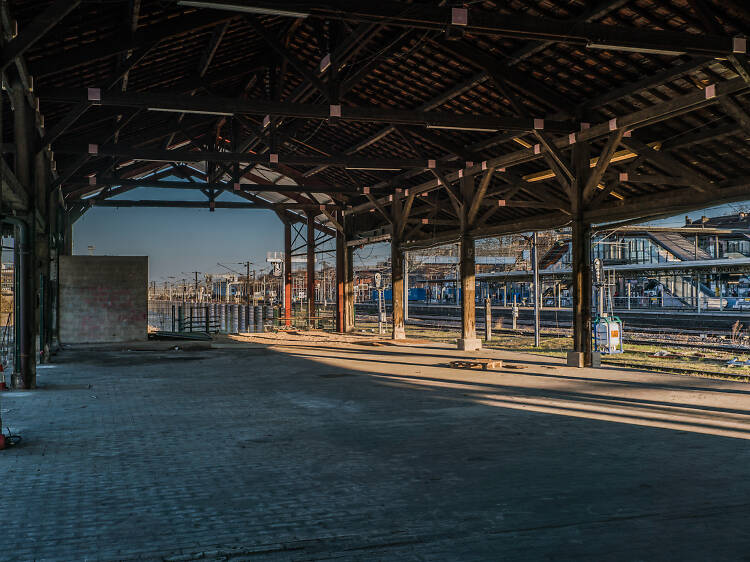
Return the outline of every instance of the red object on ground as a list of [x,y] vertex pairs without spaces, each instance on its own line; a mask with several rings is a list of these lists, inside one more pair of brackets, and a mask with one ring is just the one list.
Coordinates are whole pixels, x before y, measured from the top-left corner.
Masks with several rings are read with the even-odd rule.
[[0,434],[0,450],[3,450],[5,447],[5,439],[4,435]]
[[8,390],[8,388],[6,382],[2,381],[0,381],[0,391],[4,391]]

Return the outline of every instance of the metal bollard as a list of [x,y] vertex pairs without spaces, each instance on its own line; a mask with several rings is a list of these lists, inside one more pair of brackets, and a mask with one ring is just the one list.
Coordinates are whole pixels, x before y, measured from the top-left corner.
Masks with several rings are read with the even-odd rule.
[[171,323],[172,327],[170,331],[175,332],[176,324],[176,307],[173,303],[170,310],[172,310],[171,317]]
[[517,329],[517,320],[519,313],[519,309],[517,305],[516,299],[516,295],[515,294],[513,299],[512,314],[512,329],[515,330]]
[[219,328],[221,332],[226,332],[226,304],[218,304],[219,312]]
[[208,304],[205,308],[205,331],[207,334],[210,333],[210,307]]
[[259,333],[263,332],[263,321],[262,306],[254,306],[255,328],[255,332]]
[[231,333],[238,333],[239,329],[238,320],[239,320],[238,316],[238,312],[239,308],[237,304],[233,304],[232,307],[232,324]]
[[239,332],[246,332],[246,320],[245,313],[246,305],[239,305],[238,314],[239,312],[238,324]]

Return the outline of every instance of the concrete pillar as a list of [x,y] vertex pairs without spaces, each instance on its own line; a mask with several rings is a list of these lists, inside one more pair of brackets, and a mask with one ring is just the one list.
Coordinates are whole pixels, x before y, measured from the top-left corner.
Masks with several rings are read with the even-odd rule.
[[400,239],[394,236],[391,241],[392,292],[392,319],[393,323],[392,334],[392,339],[405,339],[403,299],[403,253],[400,248]]
[[476,337],[475,286],[475,242],[472,236],[464,233],[460,246],[460,260],[459,265],[461,292],[460,298],[462,318],[462,333],[458,343],[458,349],[469,351],[481,348],[481,340]]
[[314,318],[316,313],[315,304],[315,240],[314,215],[310,212],[307,216],[307,269],[306,273],[307,277],[307,314],[309,322],[314,322]]
[[291,326],[292,306],[292,232],[292,226],[290,222],[284,222],[284,306],[285,326]]

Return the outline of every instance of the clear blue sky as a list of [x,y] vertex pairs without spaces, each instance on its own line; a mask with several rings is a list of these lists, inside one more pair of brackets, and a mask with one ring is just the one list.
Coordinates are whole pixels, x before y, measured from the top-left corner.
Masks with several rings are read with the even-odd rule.
[[[87,254],[89,245],[95,246],[94,255],[149,255],[150,280],[163,281],[168,276],[180,276],[181,272],[200,271],[206,273],[227,272],[215,264],[219,262],[230,265],[250,260],[256,269],[269,267],[265,260],[267,251],[283,251],[283,225],[276,214],[269,210],[218,209],[214,212],[204,209],[166,208],[120,208],[92,207],[73,225],[74,254]],[[117,197],[121,199],[205,200],[203,194],[178,190],[162,190],[139,188]],[[239,200],[235,197],[222,195],[221,200]]]
[[[181,272],[200,271],[206,273],[225,272],[216,262],[230,265],[250,259],[256,269],[267,268],[265,260],[267,251],[283,251],[283,225],[273,211],[218,209],[212,213],[207,209],[121,208],[93,207],[74,226],[74,254],[87,254],[89,245],[95,246],[94,255],[149,255],[150,280],[163,282],[169,276],[181,277]],[[202,194],[190,191],[139,188],[118,197],[124,199],[206,200]],[[387,245],[379,244],[356,252],[355,265],[370,264],[387,257]],[[687,214],[692,218],[736,213],[739,208],[748,208],[746,202],[707,209]],[[654,224],[678,226],[684,224],[684,213],[673,218],[650,222]],[[230,194],[222,194],[221,200],[240,200]]]

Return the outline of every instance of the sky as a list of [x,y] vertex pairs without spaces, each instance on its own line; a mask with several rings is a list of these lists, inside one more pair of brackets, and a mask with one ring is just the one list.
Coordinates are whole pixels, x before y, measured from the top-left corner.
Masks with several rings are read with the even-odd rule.
[[[149,257],[149,277],[151,281],[167,281],[171,276],[178,280],[195,271],[206,273],[220,273],[227,272],[217,262],[239,269],[238,263],[250,260],[256,270],[271,268],[266,262],[266,252],[283,251],[283,225],[275,213],[269,210],[219,209],[212,213],[207,209],[155,208],[124,208],[92,207],[73,225],[74,253],[84,255],[89,253],[88,246],[94,246],[93,255],[145,255]],[[202,194],[191,191],[140,188],[117,197],[123,199],[203,200]],[[740,209],[748,208],[747,202],[716,207],[690,213],[682,213],[672,218],[648,222],[653,225],[682,226],[685,215],[695,218],[735,213]],[[355,265],[374,264],[388,255],[388,244],[376,244],[358,251],[355,257]],[[227,194],[219,198],[225,200],[237,200],[234,196]]]
[[[179,279],[194,271],[205,273],[227,273],[226,269],[218,266],[219,262],[235,269],[243,269],[237,264],[250,260],[254,269],[268,269],[271,265],[266,263],[266,251],[283,251],[284,233],[283,225],[276,214],[271,210],[221,209],[211,212],[207,209],[165,208],[124,208],[92,207],[75,224],[73,230],[74,254],[89,255],[88,245],[94,246],[93,255],[145,255],[149,257],[149,277],[151,281],[166,281],[171,275]],[[204,196],[178,190],[161,190],[140,188],[117,197],[123,199],[206,200]],[[235,200],[235,197],[222,197],[221,200]]]

